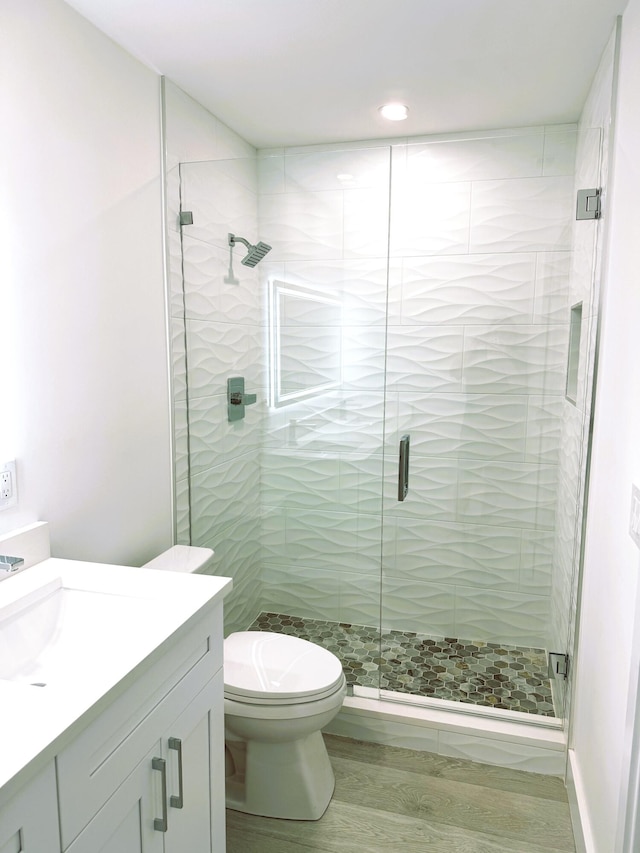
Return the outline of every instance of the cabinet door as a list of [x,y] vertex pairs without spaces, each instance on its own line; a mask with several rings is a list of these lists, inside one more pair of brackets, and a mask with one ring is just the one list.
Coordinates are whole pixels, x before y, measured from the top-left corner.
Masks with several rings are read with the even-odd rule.
[[163,772],[154,768],[154,759],[159,758],[162,746],[159,741],[155,747],[117,789],[113,795],[68,848],[68,853],[164,853],[163,830],[156,828],[156,821],[161,821],[166,814],[166,802],[162,799],[167,780],[163,789]]
[[[166,753],[169,772],[169,804],[168,827],[165,839],[165,853],[210,853],[210,829],[211,825],[209,795],[209,752],[208,713],[187,731],[179,722],[171,728],[173,734],[167,741],[168,746],[176,744],[177,748],[169,748]],[[179,784],[181,766],[182,788]]]
[[21,790],[5,805],[0,810],[0,853],[59,853],[59,831],[55,771],[52,763],[40,773],[34,780]]
[[[114,793],[67,849],[66,853],[188,853],[224,853],[224,786],[222,729],[223,679],[221,671],[189,703],[149,754],[120,785],[113,784]],[[212,810],[212,794],[214,783],[218,796]],[[217,816],[212,833],[212,812]]]
[[[212,809],[212,791],[214,783],[218,789],[225,784],[222,766],[223,753],[219,756],[216,752],[224,750],[213,723],[213,709],[221,708],[223,700],[222,674],[220,672],[191,703],[170,728],[164,744],[168,771],[169,799],[168,828],[165,837],[165,853],[210,853],[214,851],[224,853],[224,818],[222,822],[222,843],[220,843],[220,827],[212,824],[212,811],[218,819],[218,808]],[[215,719],[219,720],[220,714],[215,714]]]

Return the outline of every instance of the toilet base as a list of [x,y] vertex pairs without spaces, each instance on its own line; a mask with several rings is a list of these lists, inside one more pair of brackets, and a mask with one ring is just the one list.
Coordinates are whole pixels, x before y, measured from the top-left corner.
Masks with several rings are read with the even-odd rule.
[[226,746],[230,759],[226,781],[226,805],[229,809],[262,816],[298,820],[317,820],[325,813],[335,788],[335,779],[324,742],[320,731],[316,731],[305,737],[285,743],[268,743],[227,739]]

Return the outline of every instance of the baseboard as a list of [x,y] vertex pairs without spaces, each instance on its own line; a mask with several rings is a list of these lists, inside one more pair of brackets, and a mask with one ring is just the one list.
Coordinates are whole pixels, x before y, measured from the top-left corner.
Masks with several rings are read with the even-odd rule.
[[593,835],[591,831],[583,783],[579,767],[574,750],[569,749],[567,766],[566,785],[576,849],[576,853],[597,853]]

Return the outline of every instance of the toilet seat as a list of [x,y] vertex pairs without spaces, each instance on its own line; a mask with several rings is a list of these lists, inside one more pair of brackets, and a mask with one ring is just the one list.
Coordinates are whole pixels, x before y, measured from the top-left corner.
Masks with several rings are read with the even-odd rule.
[[340,661],[333,653],[308,641],[290,635],[253,631],[232,633],[224,642],[224,696],[234,702],[267,706],[290,705],[301,703],[312,703],[326,698],[341,690],[344,684],[344,677]]

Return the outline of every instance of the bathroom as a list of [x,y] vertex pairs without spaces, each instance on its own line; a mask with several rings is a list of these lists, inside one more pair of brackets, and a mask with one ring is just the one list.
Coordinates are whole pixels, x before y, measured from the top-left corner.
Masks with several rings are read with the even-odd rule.
[[[11,19],[12,37],[2,56],[16,81],[11,103],[14,133],[2,140],[11,204],[2,223],[4,278],[30,284],[2,294],[2,315],[17,318],[4,334],[4,361],[15,368],[3,372],[14,377],[12,416],[3,417],[11,455],[20,459],[19,506],[1,514],[0,523],[7,530],[46,516],[53,524],[56,552],[71,557],[140,564],[172,543],[171,469],[156,462],[169,457],[171,400],[166,374],[164,295],[156,283],[162,279],[162,191],[158,136],[158,75],[113,43],[62,3],[30,3],[29,24],[17,14]],[[630,771],[627,761],[633,736],[625,730],[626,714],[635,701],[634,661],[636,552],[627,532],[632,482],[639,481],[637,453],[631,438],[638,420],[634,386],[623,381],[635,356],[633,326],[637,310],[634,283],[635,242],[624,227],[638,173],[632,155],[637,130],[632,107],[639,36],[637,3],[631,2],[623,15],[612,230],[599,261],[608,266],[609,288],[603,314],[602,341],[580,625],[581,647],[573,668],[575,715],[570,746],[583,825],[599,842],[616,834]],[[216,120],[203,117],[168,84],[175,99],[166,132],[175,141],[167,173],[176,175],[177,162],[249,160],[254,152]],[[274,243],[274,249],[256,269],[256,276],[278,261],[275,235],[261,226],[239,235]],[[241,549],[241,535],[225,547]],[[219,560],[232,559],[220,545]],[[236,274],[240,268],[239,252],[233,258]],[[247,423],[255,416],[248,406]]]

